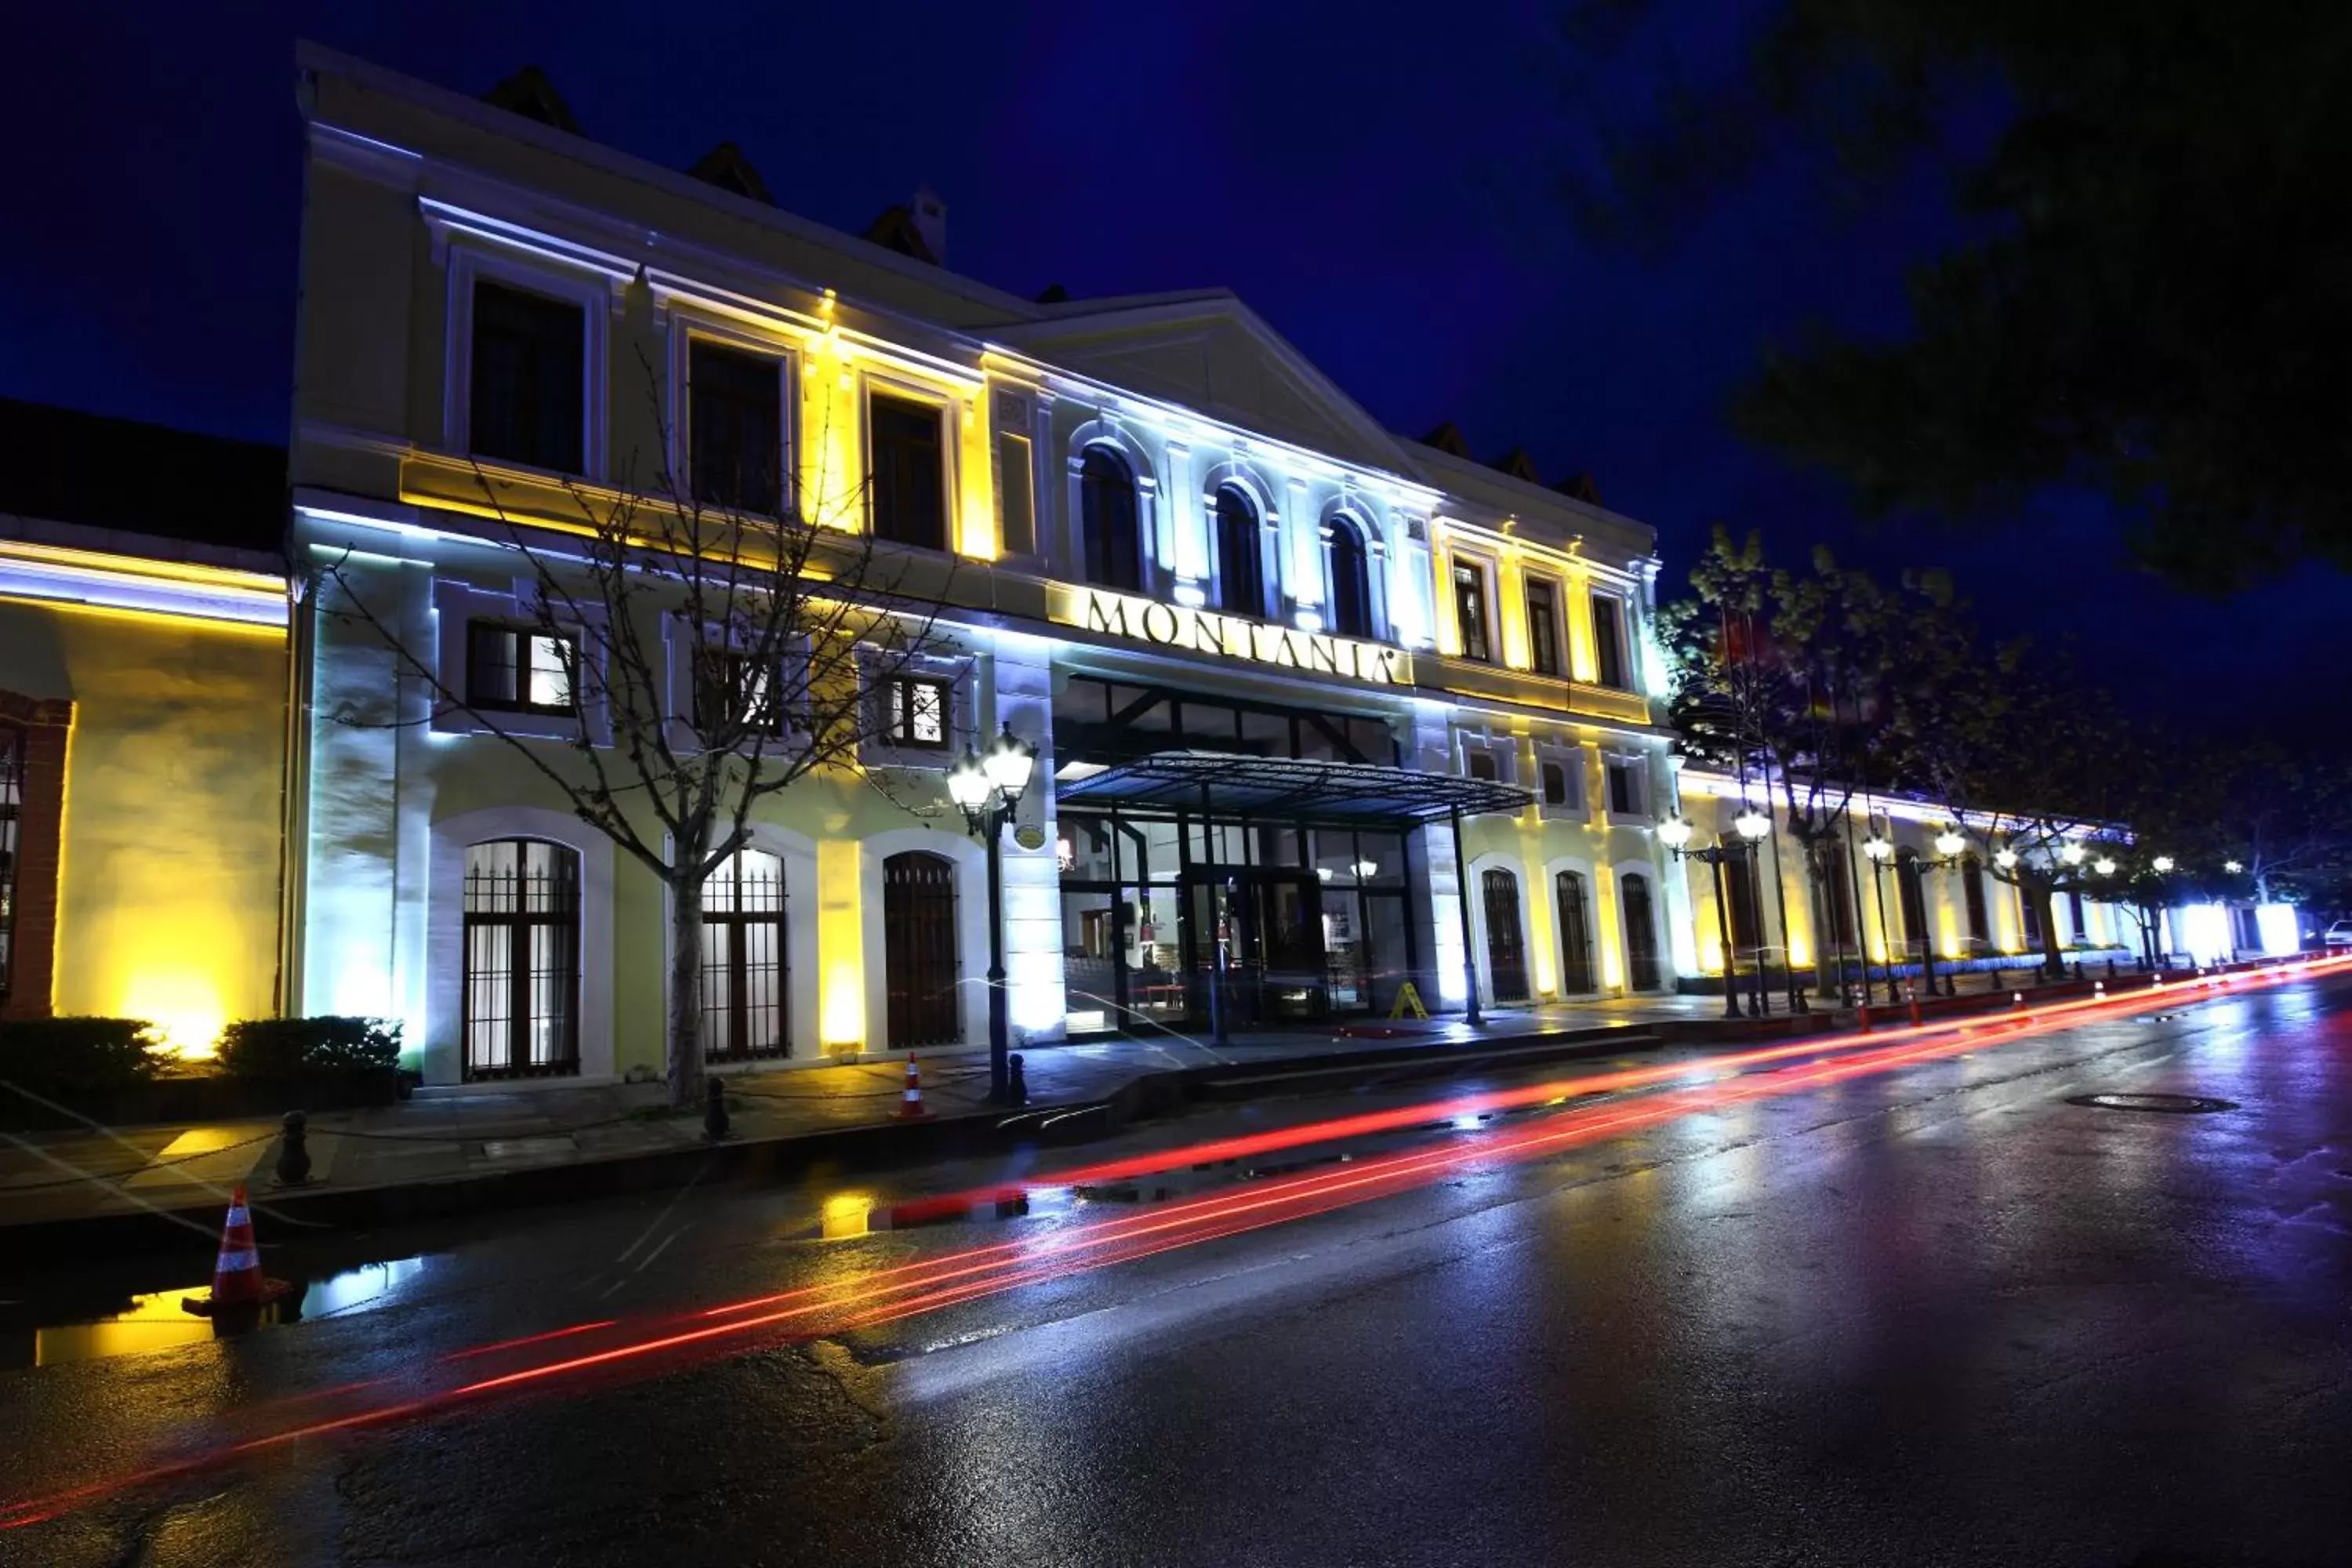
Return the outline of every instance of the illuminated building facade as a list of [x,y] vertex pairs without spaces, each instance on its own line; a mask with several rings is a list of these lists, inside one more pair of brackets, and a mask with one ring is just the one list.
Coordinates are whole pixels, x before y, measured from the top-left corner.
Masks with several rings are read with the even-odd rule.
[[148,1018],[176,1050],[208,1055],[223,1023],[277,1012],[289,608],[278,541],[284,510],[283,458],[277,452],[35,405],[0,402],[0,441],[15,458],[0,477],[0,1019],[92,1014]]
[[[334,563],[457,690],[532,668],[505,527],[548,528],[664,459],[690,469],[701,431],[747,417],[777,434],[784,489],[815,520],[874,531],[905,559],[954,565],[939,689],[919,695],[926,732],[763,802],[706,949],[740,1010],[725,1054],[783,1065],[984,1038],[985,861],[943,789],[947,763],[1006,726],[1040,748],[1037,777],[1002,847],[1010,1020],[1028,1043],[1127,1027],[1194,1034],[1391,1011],[1408,982],[1431,1008],[1667,990],[1689,911],[1650,829],[1671,788],[1649,631],[1655,563],[1650,530],[1509,465],[1473,462],[1454,437],[1398,439],[1224,291],[1038,303],[947,272],[942,209],[924,197],[856,239],[778,212],[739,154],[674,174],[585,142],[542,82],[476,102],[313,49],[300,62],[309,153],[293,468],[295,565],[308,580]],[[664,1013],[664,894],[502,742],[451,710],[368,629],[320,612],[315,595],[298,616],[290,1006],[402,1017],[431,1081],[541,1073],[593,1079],[659,1066]],[[597,717],[508,694],[514,722],[601,745]]]

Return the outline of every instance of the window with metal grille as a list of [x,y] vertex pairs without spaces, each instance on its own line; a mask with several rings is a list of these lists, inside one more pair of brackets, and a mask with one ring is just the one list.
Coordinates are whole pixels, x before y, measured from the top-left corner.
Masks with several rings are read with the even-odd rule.
[[918,400],[876,392],[868,399],[872,519],[875,536],[894,542],[938,550],[947,548],[946,494],[941,408]]
[[697,340],[688,348],[688,430],[694,497],[699,503],[770,517],[780,513],[783,492],[782,364],[779,358]]
[[1455,561],[1452,569],[1456,621],[1462,657],[1481,661],[1492,660],[1486,603],[1486,571],[1474,562]]
[[17,896],[16,891],[23,816],[26,739],[22,730],[0,725],[0,1001],[8,998],[13,970],[13,937]]
[[1547,762],[1541,765],[1544,804],[1554,805],[1566,805],[1570,801],[1567,769],[1561,763]]
[[585,316],[581,305],[485,279],[475,283],[472,311],[468,449],[474,454],[574,474],[583,469]]
[[950,704],[952,689],[948,681],[902,676],[890,679],[887,691],[887,741],[893,745],[929,749],[945,749],[950,742]]
[[1492,782],[1497,780],[1498,773],[1496,760],[1492,752],[1481,747],[1475,747],[1465,752],[1465,773],[1472,779]]
[[570,636],[494,621],[475,620],[467,626],[467,663],[465,684],[467,705],[478,710],[568,715],[575,712],[577,647]]
[[465,1076],[467,1079],[575,1073],[578,1069],[577,1025],[579,981],[580,857],[567,847],[534,839],[504,839],[467,847],[463,892]]
[[784,867],[778,855],[747,847],[730,857],[704,882],[702,924],[702,1020],[704,1053],[710,1060],[738,1060],[789,1055],[789,975],[786,941]]

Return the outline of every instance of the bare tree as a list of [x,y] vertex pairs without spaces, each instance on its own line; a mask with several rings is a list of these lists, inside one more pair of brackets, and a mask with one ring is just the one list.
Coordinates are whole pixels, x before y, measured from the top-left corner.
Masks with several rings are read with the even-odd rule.
[[[807,508],[776,447],[734,454],[723,466],[699,452],[682,476],[665,457],[652,484],[601,493],[567,482],[570,515],[551,521],[511,517],[487,475],[477,474],[506,548],[524,565],[529,598],[490,657],[490,679],[455,682],[427,652],[406,645],[395,613],[370,602],[364,579],[340,562],[323,574],[336,591],[325,612],[363,622],[431,691],[436,712],[456,711],[506,744],[568,802],[572,811],[661,879],[668,894],[667,1062],[671,1105],[698,1104],[705,1077],[701,1007],[705,880],[748,844],[756,808],[811,774],[844,770],[890,794],[887,779],[866,765],[867,747],[908,740],[942,744],[952,735],[954,705],[940,696],[969,673],[938,624],[955,573],[951,559],[879,543],[865,524],[866,485],[860,480]],[[515,723],[515,708],[567,710],[573,724],[562,739],[527,732]],[[658,424],[664,399],[648,365]]]

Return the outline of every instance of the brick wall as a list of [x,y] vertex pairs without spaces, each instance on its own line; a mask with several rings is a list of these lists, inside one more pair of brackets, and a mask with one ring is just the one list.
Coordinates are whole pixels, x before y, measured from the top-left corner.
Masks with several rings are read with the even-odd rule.
[[30,700],[0,689],[0,722],[22,732],[25,743],[16,865],[15,868],[16,899],[9,970],[5,995],[0,995],[0,1018],[44,1017],[49,1016],[58,898],[62,816],[68,743],[74,707],[68,700]]

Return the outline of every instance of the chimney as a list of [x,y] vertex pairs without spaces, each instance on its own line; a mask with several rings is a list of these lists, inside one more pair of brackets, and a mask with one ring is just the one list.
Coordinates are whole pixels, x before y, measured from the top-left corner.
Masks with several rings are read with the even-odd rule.
[[943,266],[946,259],[946,238],[947,208],[941,197],[926,184],[919,187],[908,205],[911,223],[934,258]]

